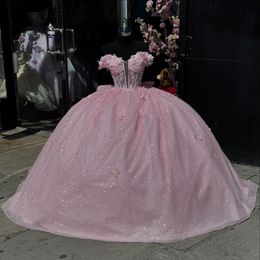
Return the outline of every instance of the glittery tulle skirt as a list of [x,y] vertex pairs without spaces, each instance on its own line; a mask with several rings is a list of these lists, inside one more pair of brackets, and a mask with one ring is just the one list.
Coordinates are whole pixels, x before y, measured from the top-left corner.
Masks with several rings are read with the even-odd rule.
[[221,149],[207,125],[193,109],[179,98],[155,88],[148,89],[140,87],[133,89],[125,89],[108,86],[76,103],[60,122],[48,140],[26,178],[19,186],[16,193],[2,205],[4,212],[13,222],[26,227],[61,235],[81,238],[112,241],[167,242],[179,240],[217,230],[242,221],[248,218],[254,208],[258,186],[250,181],[240,179]]

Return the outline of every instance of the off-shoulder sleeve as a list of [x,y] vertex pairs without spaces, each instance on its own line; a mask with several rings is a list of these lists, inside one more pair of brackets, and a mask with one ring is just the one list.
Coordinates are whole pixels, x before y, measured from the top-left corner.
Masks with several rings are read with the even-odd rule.
[[101,58],[98,62],[99,66],[98,69],[104,69],[104,68],[108,69],[109,67],[109,63],[110,57],[111,55],[109,54],[107,55],[105,55],[101,57]]
[[147,52],[139,52],[139,53],[143,59],[146,66],[148,66],[152,65],[154,57],[149,53]]

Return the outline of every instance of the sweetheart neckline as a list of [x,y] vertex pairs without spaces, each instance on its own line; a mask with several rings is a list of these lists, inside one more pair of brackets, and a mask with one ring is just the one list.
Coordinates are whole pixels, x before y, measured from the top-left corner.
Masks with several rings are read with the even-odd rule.
[[124,62],[129,62],[129,60],[130,60],[134,57],[139,53],[145,52],[143,53],[151,54],[147,51],[137,51],[136,53],[131,55],[128,60],[127,58],[126,60],[121,57],[117,56],[114,52],[114,54],[107,54],[102,57],[104,57],[108,55],[110,55],[114,56],[119,59],[123,61]]

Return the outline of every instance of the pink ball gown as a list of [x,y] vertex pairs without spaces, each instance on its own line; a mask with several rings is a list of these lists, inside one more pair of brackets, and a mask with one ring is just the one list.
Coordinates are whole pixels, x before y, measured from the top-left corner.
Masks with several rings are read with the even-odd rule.
[[191,107],[177,97],[155,88],[147,88],[140,82],[144,69],[152,63],[153,57],[146,52],[138,52],[126,61],[114,55],[104,55],[99,62],[99,67],[109,69],[114,81],[114,86],[107,85],[101,86],[97,92],[85,98],[75,105],[71,109],[60,122],[48,140],[26,178],[19,186],[17,192],[2,205],[5,215],[19,225],[60,235],[96,240],[138,242],[167,242],[179,240],[217,230],[242,221],[248,218],[254,208],[258,186],[250,181],[240,179],[221,149],[207,125]]

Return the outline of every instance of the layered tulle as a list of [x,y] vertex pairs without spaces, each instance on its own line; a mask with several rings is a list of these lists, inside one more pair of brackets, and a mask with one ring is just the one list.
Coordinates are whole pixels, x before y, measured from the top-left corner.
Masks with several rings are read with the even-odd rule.
[[223,228],[229,225],[243,221],[249,217],[255,205],[257,185],[252,182],[240,179],[225,156],[208,127],[191,107],[176,97],[154,88],[125,89],[116,87],[104,86],[100,90],[84,99],[74,106],[61,121],[47,142],[24,182],[19,186],[18,190],[2,207],[6,215],[17,224],[31,228],[74,237],[113,241],[166,242],[184,239],[196,235]]

